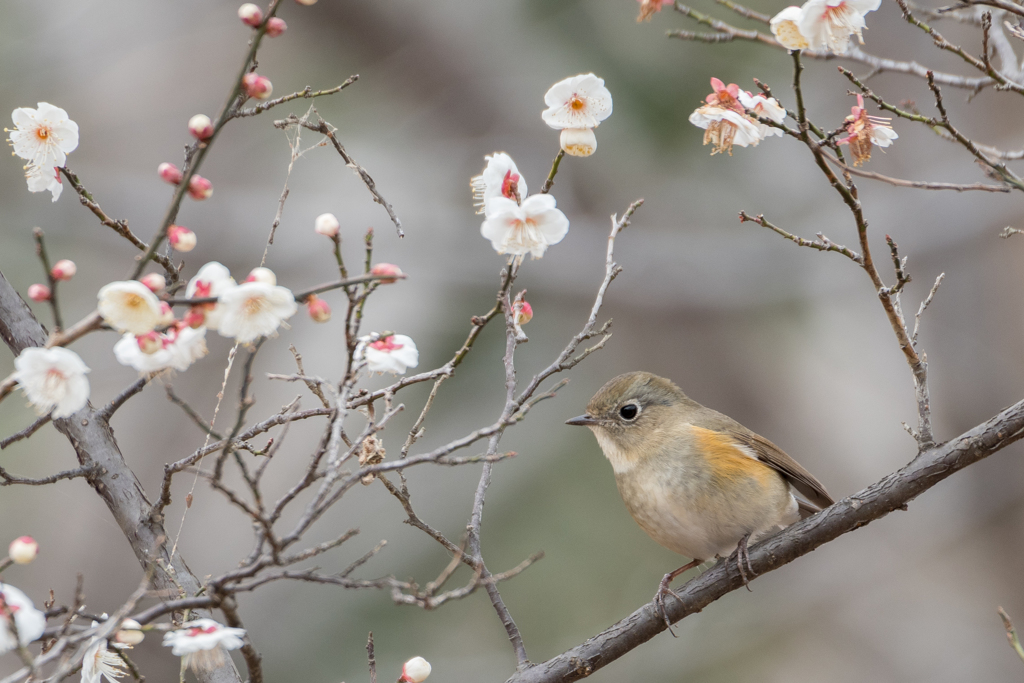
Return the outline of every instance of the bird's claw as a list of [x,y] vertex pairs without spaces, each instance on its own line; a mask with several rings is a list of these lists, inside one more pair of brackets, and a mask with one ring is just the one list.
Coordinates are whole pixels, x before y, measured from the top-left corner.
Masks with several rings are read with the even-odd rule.
[[[748,570],[752,578],[757,576],[751,564],[749,556],[748,544],[750,533],[741,538],[735,551],[730,556],[730,560],[734,555],[736,558],[736,564],[743,582],[748,591],[752,592],[749,585],[750,581],[746,575]],[[748,569],[744,570],[744,561]]]

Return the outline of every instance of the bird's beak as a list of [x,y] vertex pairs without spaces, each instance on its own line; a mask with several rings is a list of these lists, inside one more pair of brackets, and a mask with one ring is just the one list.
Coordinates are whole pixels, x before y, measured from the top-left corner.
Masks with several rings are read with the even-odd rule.
[[564,424],[578,426],[589,426],[598,425],[600,421],[587,414],[586,414],[567,420]]

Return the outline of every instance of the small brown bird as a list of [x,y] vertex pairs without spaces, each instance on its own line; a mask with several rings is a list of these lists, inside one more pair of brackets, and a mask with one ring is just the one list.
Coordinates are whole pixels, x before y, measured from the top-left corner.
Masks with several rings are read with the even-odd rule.
[[[746,546],[835,502],[816,478],[775,445],[722,414],[691,400],[671,381],[646,372],[632,372],[613,378],[593,396],[584,415],[568,420],[565,424],[589,426],[613,468],[619,491],[632,517],[658,544],[694,560],[664,576],[655,599],[661,604],[674,577],[707,561],[736,555],[743,582],[748,583],[743,564]],[[808,499],[798,501],[794,492]]]

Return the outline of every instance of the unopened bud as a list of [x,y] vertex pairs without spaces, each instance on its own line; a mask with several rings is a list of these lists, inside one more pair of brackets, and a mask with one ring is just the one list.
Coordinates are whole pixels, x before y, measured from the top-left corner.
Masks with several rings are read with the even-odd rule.
[[332,238],[338,235],[340,224],[334,214],[326,213],[319,216],[315,219],[315,232]]
[[272,37],[276,37],[284,33],[287,28],[287,23],[282,19],[277,17],[268,18],[266,25],[266,35]]
[[327,302],[313,294],[308,297],[307,302],[308,311],[309,315],[314,322],[320,323],[327,322],[331,317],[331,310]]
[[257,267],[251,271],[245,280],[245,282],[259,282],[273,286],[275,286],[277,282],[276,276],[271,269],[263,267]]
[[189,327],[193,329],[197,329],[205,324],[205,311],[202,306],[193,306],[185,316],[183,317],[182,322]]
[[168,326],[175,322],[173,311],[168,303],[164,302],[160,302],[161,316],[159,322],[159,326]]
[[120,628],[115,634],[113,640],[118,643],[129,646],[133,646],[142,642],[145,637],[141,624],[135,620],[131,619],[125,619],[121,624]]
[[44,302],[49,300],[51,296],[51,291],[48,286],[41,284],[31,284],[28,289],[28,295],[30,299],[36,302]]
[[371,270],[371,275],[379,276],[386,275],[395,277],[382,278],[377,281],[383,284],[390,284],[396,282],[398,278],[404,275],[403,271],[396,265],[386,263],[374,264]]
[[597,143],[596,135],[593,130],[589,128],[568,128],[562,130],[560,136],[560,144],[563,151],[572,156],[585,157],[592,155],[596,151]]
[[154,331],[151,331],[143,335],[136,335],[136,341],[139,348],[144,354],[152,354],[162,349],[163,346],[159,334]]
[[527,301],[523,300],[514,304],[515,324],[518,325],[522,325],[528,323],[533,318],[533,311],[531,306]]
[[431,671],[431,666],[428,661],[421,657],[415,657],[407,661],[403,666],[403,672],[400,680],[409,683],[420,683],[428,678]]
[[258,27],[262,21],[262,12],[257,5],[250,3],[245,3],[240,6],[238,10],[238,15],[243,23],[251,27]]
[[163,275],[156,273],[150,273],[140,278],[140,281],[148,288],[155,293],[159,292],[166,287],[166,280]]
[[213,189],[211,181],[199,175],[194,175],[190,178],[188,192],[191,197],[196,200],[202,200],[210,197],[213,193]]
[[38,544],[31,536],[23,536],[13,540],[9,546],[9,556],[12,561],[17,564],[29,564],[34,560],[38,553]]
[[191,134],[196,138],[200,140],[205,140],[211,137],[214,132],[212,121],[209,117],[203,114],[197,114],[190,119],[188,123],[188,127]]
[[77,273],[77,266],[73,261],[66,259],[61,259],[55,264],[51,270],[51,275],[55,280],[66,281],[71,279]]
[[188,252],[195,248],[197,241],[195,233],[186,227],[175,225],[171,225],[168,229],[168,239],[173,249],[180,252]]
[[165,182],[176,185],[182,181],[183,175],[177,166],[168,162],[163,162],[158,167],[158,173]]
[[255,99],[262,100],[269,98],[272,94],[273,88],[270,80],[255,73],[249,73],[242,77],[242,84],[248,96]]

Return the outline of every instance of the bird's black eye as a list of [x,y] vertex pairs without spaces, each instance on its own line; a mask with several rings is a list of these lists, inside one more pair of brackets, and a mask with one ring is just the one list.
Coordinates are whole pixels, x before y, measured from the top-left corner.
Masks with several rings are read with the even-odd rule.
[[640,411],[639,406],[635,403],[629,403],[622,406],[619,410],[619,414],[624,420],[631,421],[636,418]]

